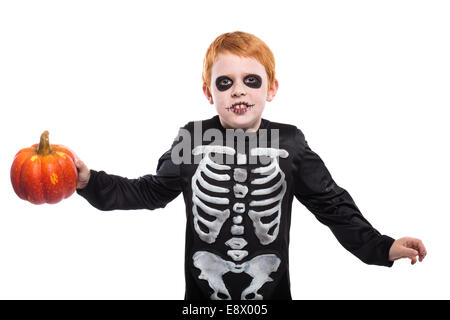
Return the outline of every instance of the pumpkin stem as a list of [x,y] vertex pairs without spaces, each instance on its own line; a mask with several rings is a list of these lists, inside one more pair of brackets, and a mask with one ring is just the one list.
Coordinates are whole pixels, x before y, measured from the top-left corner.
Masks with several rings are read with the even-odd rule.
[[51,152],[49,140],[49,133],[47,130],[42,133],[40,138],[40,142],[37,148],[37,153],[42,156],[44,156],[50,153]]

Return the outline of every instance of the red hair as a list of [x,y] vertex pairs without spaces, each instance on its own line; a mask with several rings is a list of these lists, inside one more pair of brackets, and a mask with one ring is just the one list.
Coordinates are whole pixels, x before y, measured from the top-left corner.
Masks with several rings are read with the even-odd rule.
[[231,53],[241,57],[254,58],[263,65],[266,71],[268,82],[268,90],[275,79],[275,61],[273,53],[267,45],[260,39],[252,34],[239,31],[229,33],[225,33],[219,36],[212,42],[207,50],[203,63],[203,67],[202,78],[203,84],[210,88],[212,67],[219,54],[224,53]]

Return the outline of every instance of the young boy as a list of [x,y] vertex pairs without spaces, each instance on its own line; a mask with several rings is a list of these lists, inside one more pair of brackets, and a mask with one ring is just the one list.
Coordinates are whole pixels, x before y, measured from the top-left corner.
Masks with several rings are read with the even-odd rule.
[[275,77],[275,63],[273,54],[266,44],[254,35],[242,32],[220,34],[209,47],[204,60],[203,91],[210,104],[215,104],[218,115],[204,121],[190,122],[182,128],[172,146],[159,160],[155,175],[146,175],[136,179],[129,179],[88,169],[82,161],[78,161],[79,178],[77,192],[99,210],[130,209],[154,209],[163,207],[183,192],[187,213],[185,263],[186,299],[291,299],[289,276],[288,252],[291,209],[294,196],[314,214],[318,220],[328,226],[341,244],[350,252],[367,264],[392,266],[395,259],[410,258],[412,264],[425,258],[426,250],[420,239],[410,238],[393,239],[378,232],[362,215],[348,192],[336,184],[320,157],[310,149],[301,130],[292,125],[272,122],[262,118],[265,102],[274,100],[279,84]]

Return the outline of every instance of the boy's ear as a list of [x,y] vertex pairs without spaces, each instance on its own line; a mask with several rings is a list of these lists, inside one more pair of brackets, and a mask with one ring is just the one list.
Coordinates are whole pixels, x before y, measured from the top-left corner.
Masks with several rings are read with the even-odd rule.
[[207,85],[205,83],[203,86],[203,91],[206,97],[210,103],[210,104],[214,104],[213,103],[212,95]]
[[269,102],[273,100],[277,92],[279,85],[278,81],[279,80],[275,79],[272,84],[268,91],[267,96],[266,102],[267,101]]

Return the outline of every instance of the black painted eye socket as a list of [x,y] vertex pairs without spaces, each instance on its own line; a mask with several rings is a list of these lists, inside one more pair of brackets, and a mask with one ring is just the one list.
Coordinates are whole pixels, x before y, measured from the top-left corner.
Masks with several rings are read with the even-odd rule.
[[225,76],[221,76],[216,79],[216,86],[219,91],[225,91],[229,89],[233,84],[233,82],[230,78]]
[[248,86],[252,88],[260,88],[262,84],[262,80],[260,76],[253,74],[251,75],[249,75],[244,78],[244,83]]
[[[259,76],[255,74],[250,74],[245,77],[244,80],[245,85],[252,88],[260,88],[262,84],[262,78]],[[225,91],[232,87],[233,84],[233,80],[226,76],[221,76],[216,79],[216,86],[219,91]]]

